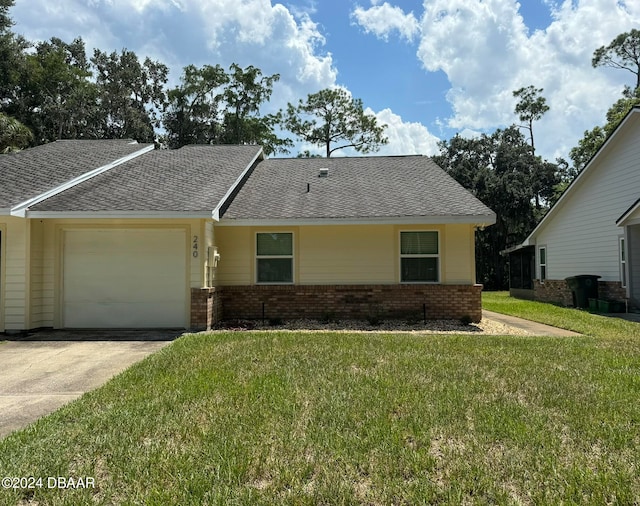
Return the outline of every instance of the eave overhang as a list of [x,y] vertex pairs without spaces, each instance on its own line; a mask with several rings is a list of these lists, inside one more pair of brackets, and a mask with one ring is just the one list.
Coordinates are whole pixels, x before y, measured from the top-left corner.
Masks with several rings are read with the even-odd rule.
[[350,217],[328,218],[247,218],[243,219],[223,218],[215,225],[220,226],[311,226],[344,225],[376,225],[387,224],[410,225],[467,224],[482,228],[495,224],[496,220],[496,214],[490,215],[454,216],[420,216],[398,217]]

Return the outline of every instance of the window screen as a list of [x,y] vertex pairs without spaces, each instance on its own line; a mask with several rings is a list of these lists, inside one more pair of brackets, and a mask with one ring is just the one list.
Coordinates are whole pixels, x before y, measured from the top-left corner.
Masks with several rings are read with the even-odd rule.
[[256,262],[257,280],[258,283],[293,283],[293,233],[257,233],[256,254],[257,258]]
[[433,232],[401,232],[401,255],[409,255],[438,254],[438,232],[431,231]]

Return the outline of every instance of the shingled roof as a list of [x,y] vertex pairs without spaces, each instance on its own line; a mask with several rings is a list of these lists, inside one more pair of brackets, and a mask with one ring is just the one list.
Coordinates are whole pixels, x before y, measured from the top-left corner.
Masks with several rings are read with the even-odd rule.
[[211,145],[192,145],[173,150],[155,150],[101,174],[75,186],[30,208],[32,213],[184,213],[211,217],[211,212],[233,191],[243,174],[250,169],[256,160],[263,155],[259,146]]
[[143,145],[121,140],[80,141],[60,141],[12,155],[0,155],[0,211],[35,217],[72,216],[185,216],[222,218],[220,224],[258,224],[335,222],[454,223],[490,224],[495,222],[495,214],[449,176],[427,156],[343,157],[324,159],[264,159],[260,146],[199,145],[187,146],[177,150],[153,150],[153,145]]
[[61,140],[15,153],[0,155],[0,209],[8,210],[15,206],[38,196],[70,181],[82,175],[142,150],[149,146],[130,140]]
[[[495,222],[495,214],[447,174],[427,156],[381,156],[376,157],[270,159],[262,161],[253,172],[244,186],[225,212],[221,223],[264,222],[274,223],[295,220],[355,220],[402,221],[418,220],[424,223],[443,223],[448,222],[490,224]],[[321,169],[328,169],[326,176],[321,176]]]

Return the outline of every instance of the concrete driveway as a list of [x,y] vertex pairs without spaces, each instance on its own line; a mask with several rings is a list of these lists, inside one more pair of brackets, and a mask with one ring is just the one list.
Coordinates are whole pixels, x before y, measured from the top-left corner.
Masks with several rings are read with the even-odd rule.
[[100,332],[70,332],[54,331],[38,333],[24,340],[0,342],[0,438],[17,429],[22,428],[83,394],[100,386],[115,375],[170,343],[181,332],[154,332],[149,333],[108,331]]

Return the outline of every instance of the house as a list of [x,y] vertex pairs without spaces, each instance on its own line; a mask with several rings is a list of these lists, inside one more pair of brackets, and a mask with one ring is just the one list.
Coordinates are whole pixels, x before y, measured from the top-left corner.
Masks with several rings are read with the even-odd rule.
[[327,315],[362,317],[375,310],[387,315],[426,314],[428,318],[481,318],[480,290],[475,282],[474,229],[495,223],[495,215],[425,156],[316,159],[266,159],[258,146],[187,146],[177,150],[153,150],[153,146],[124,141],[58,141],[0,158],[0,333],[42,328],[209,328],[221,319],[316,317]]
[[640,305],[640,106],[631,110],[524,242],[510,252],[511,292],[514,296],[569,305],[573,305],[572,295],[565,278],[584,274],[598,276],[598,292],[600,298],[618,300],[628,299],[635,307]]

